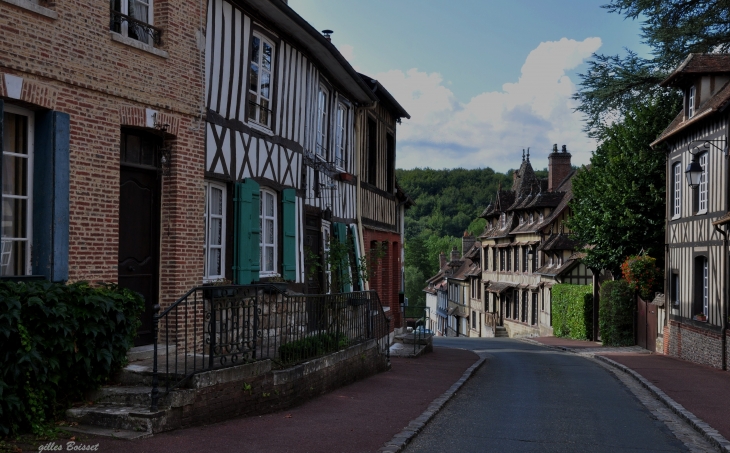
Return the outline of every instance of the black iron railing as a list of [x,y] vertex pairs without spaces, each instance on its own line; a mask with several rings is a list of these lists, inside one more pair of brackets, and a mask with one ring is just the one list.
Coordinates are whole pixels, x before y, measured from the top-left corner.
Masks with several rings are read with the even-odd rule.
[[373,291],[323,295],[290,295],[271,284],[238,286],[204,286],[194,288],[161,313],[158,306],[154,321],[154,348],[152,401],[151,410],[156,411],[161,388],[167,393],[179,386],[196,373],[268,359],[282,367],[305,361],[370,340],[376,340],[380,351],[389,358],[389,340],[390,326],[377,294]]
[[127,35],[131,38],[148,43],[147,37],[151,38],[155,45],[161,45],[162,29],[156,27],[115,10],[111,10],[110,17],[110,29],[118,33],[122,33],[122,29],[126,24],[127,30]]
[[413,324],[413,328],[412,332],[413,338],[414,356],[419,346],[429,337],[435,335],[431,328],[430,308],[421,306],[409,306],[401,305],[401,310],[403,315],[404,325],[408,325]]

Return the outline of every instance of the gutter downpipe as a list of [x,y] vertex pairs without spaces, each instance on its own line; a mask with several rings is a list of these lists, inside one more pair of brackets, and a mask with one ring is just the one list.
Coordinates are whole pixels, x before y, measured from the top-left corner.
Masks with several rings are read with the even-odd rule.
[[[721,370],[727,370],[727,338],[726,340],[728,309],[727,311],[728,291],[728,284],[723,284],[723,296],[721,314],[721,327],[722,361]],[[723,236],[723,263],[725,272],[725,282],[728,282],[728,236],[727,231],[721,230],[719,225],[714,225],[715,230]]]
[[[356,147],[355,152],[356,156],[355,163],[355,170],[357,175],[356,198],[357,207],[356,212],[356,216],[358,233],[361,239],[360,244],[360,250],[361,256],[367,257],[365,247],[366,247],[363,229],[362,218],[361,191],[361,185],[362,175],[360,171],[360,167],[362,155],[363,130],[363,121],[367,121],[367,116],[366,111],[373,110],[377,107],[377,100],[371,104],[361,106],[356,109],[355,136],[360,138],[356,143]],[[370,286],[369,280],[364,282],[363,289],[369,292]],[[361,116],[360,119],[356,117]]]

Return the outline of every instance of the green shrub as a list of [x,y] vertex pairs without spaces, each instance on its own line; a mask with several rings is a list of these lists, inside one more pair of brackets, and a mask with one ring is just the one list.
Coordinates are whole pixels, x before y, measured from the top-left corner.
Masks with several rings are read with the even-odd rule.
[[141,295],[114,285],[91,287],[85,281],[68,285],[44,281],[22,282],[2,281],[0,285],[0,436],[28,430],[41,434],[49,422],[71,402],[79,400],[85,392],[98,387],[126,362],[126,352],[133,344],[144,303]]
[[635,304],[634,291],[630,284],[624,280],[604,282],[600,291],[599,325],[602,344],[610,346],[629,346],[634,344],[634,314]]
[[581,285],[559,284],[552,287],[552,306],[553,334],[557,337],[565,337],[583,340],[591,339],[592,335],[592,310],[593,306],[592,285]]
[[280,346],[279,351],[279,358],[282,363],[291,363],[323,355],[343,349],[348,346],[348,341],[345,335],[341,333],[336,335],[331,333],[325,333],[323,332],[300,339]]

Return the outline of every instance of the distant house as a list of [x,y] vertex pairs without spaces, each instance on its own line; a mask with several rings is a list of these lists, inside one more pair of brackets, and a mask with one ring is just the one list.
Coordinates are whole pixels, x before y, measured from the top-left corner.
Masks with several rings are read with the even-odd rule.
[[495,199],[480,216],[487,220],[486,228],[479,238],[482,243],[482,281],[485,288],[484,308],[491,325],[485,324],[482,328],[493,330],[495,326],[504,326],[511,337],[552,335],[551,287],[557,283],[591,284],[592,274],[578,259],[582,256],[574,252],[575,243],[565,223],[570,215],[569,202],[572,198],[571,179],[575,173],[571,166],[571,156],[564,146],[560,152],[555,144],[549,157],[548,179],[540,179],[536,177],[529,158],[529,153],[513,176],[512,190],[499,190]]
[[[685,104],[674,120],[651,145],[667,151],[667,181],[665,297],[666,319],[659,319],[665,353],[698,363],[725,369],[727,360],[728,276],[728,225],[730,221],[728,183],[728,135],[730,116],[730,55],[690,54],[685,60],[660,86],[682,89]],[[690,170],[696,175],[691,187],[685,179]]]
[[429,328],[434,331],[437,336],[445,336],[447,332],[448,321],[447,308],[448,305],[446,288],[447,284],[446,278],[447,266],[446,255],[442,252],[439,256],[439,272],[427,280],[427,286],[423,290],[426,294],[426,306],[429,312],[430,322]]

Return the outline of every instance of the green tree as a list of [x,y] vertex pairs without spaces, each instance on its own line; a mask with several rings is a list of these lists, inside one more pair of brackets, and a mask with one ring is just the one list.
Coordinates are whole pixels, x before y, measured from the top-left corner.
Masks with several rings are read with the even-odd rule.
[[665,178],[665,156],[663,152],[652,150],[649,146],[670,121],[679,107],[679,97],[670,93],[651,99],[647,104],[634,106],[624,117],[622,122],[616,123],[606,129],[605,139],[592,156],[590,169],[581,168],[572,181],[574,199],[571,203],[573,215],[568,224],[579,242],[593,246],[587,250],[586,264],[590,267],[618,272],[626,256],[638,254],[642,249],[649,255],[662,257],[664,240]]
[[425,294],[423,290],[426,286],[426,278],[419,268],[412,266],[406,266],[405,271],[405,296],[408,300],[409,306],[420,306],[425,307],[426,303],[425,298]]
[[611,124],[637,105],[648,103],[652,99],[668,92],[657,85],[690,53],[727,52],[730,48],[730,0],[612,0],[603,8],[632,20],[642,19],[642,37],[645,43],[651,47],[652,58],[642,58],[628,49],[625,56],[594,54],[587,72],[581,75],[580,90],[574,97],[580,103],[578,110],[586,115],[586,131],[593,137],[602,138],[606,135]]

